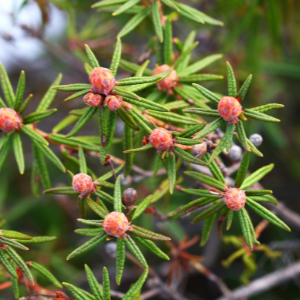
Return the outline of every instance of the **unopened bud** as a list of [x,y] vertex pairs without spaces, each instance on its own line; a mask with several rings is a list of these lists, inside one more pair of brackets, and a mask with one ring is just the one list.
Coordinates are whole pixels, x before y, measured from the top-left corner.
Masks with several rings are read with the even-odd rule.
[[149,137],[149,141],[153,147],[155,147],[158,152],[164,151],[165,150],[169,150],[173,145],[173,138],[171,133],[167,130],[163,128],[159,127],[152,131]]
[[100,67],[98,67],[93,69],[89,76],[90,83],[93,85],[93,91],[96,93],[107,95],[112,91],[117,84],[117,82],[114,77],[112,73],[109,69]]
[[[170,74],[164,79],[156,83],[157,87],[158,85],[159,90],[166,90],[170,91],[173,88],[177,86],[179,79],[175,70],[172,70]],[[165,72],[172,68],[171,67],[165,64],[158,67],[153,71],[152,75],[157,75],[164,72]]]
[[6,133],[8,133],[16,129],[18,130],[21,126],[23,122],[17,112],[10,108],[0,108],[0,130],[2,130]]
[[126,231],[130,229],[131,229],[131,227],[128,220],[125,215],[121,212],[119,212],[113,211],[105,216],[105,218],[102,224],[103,227],[106,233],[111,236],[119,237],[119,238],[123,237],[127,237]]
[[114,111],[118,110],[121,106],[121,104],[123,100],[121,96],[117,95],[110,95],[105,98],[105,103],[107,106],[109,110]]
[[221,117],[230,124],[236,123],[239,122],[238,116],[240,115],[242,111],[242,107],[238,100],[235,97],[222,97],[218,105],[218,111]]
[[89,93],[85,95],[83,99],[84,99],[84,102],[88,105],[92,107],[97,107],[102,103],[103,99],[103,97],[101,95],[92,93]]
[[263,141],[263,139],[261,135],[257,134],[252,134],[249,139],[254,145],[255,146],[257,147],[261,145]]
[[195,157],[199,158],[203,156],[207,151],[207,144],[204,142],[200,144],[193,145],[191,150],[191,154]]
[[132,205],[136,202],[137,198],[137,192],[136,190],[132,188],[129,188],[125,190],[122,195],[122,200],[123,204],[127,207]]
[[245,206],[246,200],[246,195],[244,191],[239,188],[230,188],[229,190],[225,192],[224,201],[227,206],[230,210],[236,211],[240,210]]

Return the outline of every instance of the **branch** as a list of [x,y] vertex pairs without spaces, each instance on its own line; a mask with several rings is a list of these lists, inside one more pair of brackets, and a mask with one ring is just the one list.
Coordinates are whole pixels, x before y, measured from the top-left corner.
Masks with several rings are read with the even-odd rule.
[[256,295],[260,293],[268,290],[280,284],[282,284],[296,276],[300,274],[300,261],[284,269],[281,269],[270,274],[264,276],[254,281],[247,286],[243,286],[232,291],[230,295],[222,296],[216,300],[237,300],[243,298],[247,298],[251,296]]

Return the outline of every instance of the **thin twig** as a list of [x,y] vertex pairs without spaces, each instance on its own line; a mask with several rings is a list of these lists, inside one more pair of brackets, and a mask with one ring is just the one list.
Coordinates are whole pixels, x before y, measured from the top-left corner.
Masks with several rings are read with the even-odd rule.
[[293,279],[296,276],[300,276],[300,261],[288,267],[283,269],[281,269],[276,271],[251,282],[248,286],[243,286],[231,291],[230,295],[226,295],[218,298],[217,300],[235,300],[243,298],[247,298],[251,296],[259,294],[265,291],[284,283],[289,280]]

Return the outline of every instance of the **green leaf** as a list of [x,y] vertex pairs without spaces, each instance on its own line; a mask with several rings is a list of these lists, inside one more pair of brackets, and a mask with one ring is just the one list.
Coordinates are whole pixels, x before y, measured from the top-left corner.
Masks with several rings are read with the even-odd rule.
[[76,116],[70,115],[68,116],[67,116],[63,119],[56,125],[53,127],[52,132],[55,133],[59,132],[71,124],[77,121],[78,119],[78,117]]
[[87,109],[77,122],[73,128],[66,136],[68,138],[73,136],[77,134],[82,128],[93,116],[96,112],[98,108],[99,107],[88,107]]
[[261,196],[269,194],[272,194],[272,191],[270,190],[245,190],[246,195],[249,196]]
[[150,60],[146,60],[143,64],[141,64],[139,68],[135,73],[135,77],[142,77],[143,74],[145,70],[150,62]]
[[229,230],[231,226],[233,218],[233,214],[234,215],[232,210],[229,210],[227,217],[227,224],[226,229]]
[[22,143],[21,139],[20,134],[19,132],[15,132],[12,136],[12,140],[13,146],[16,162],[17,162],[20,174],[24,174],[25,168],[25,161],[24,156]]
[[[19,290],[18,279],[12,276],[10,279],[11,280],[13,292],[15,299],[19,299]],[[14,271],[15,269],[16,271],[16,266],[15,261],[14,263],[12,260],[11,265]]]
[[22,243],[31,244],[35,244],[47,242],[55,240],[57,238],[54,236],[37,236],[30,239],[31,240],[26,240],[16,239],[17,242]]
[[106,160],[107,150],[107,148],[105,147],[107,136],[107,125],[106,110],[104,107],[103,109],[99,109],[98,117],[99,131],[101,144],[100,147],[100,153],[99,153],[101,164],[104,165]]
[[108,6],[115,4],[121,4],[127,1],[128,0],[102,0],[100,1],[95,3],[90,7],[95,8],[101,9],[99,8],[103,7]]
[[113,204],[114,202],[114,198],[110,195],[100,190],[97,190],[95,193],[96,196],[100,198],[100,199],[110,203]]
[[155,156],[154,167],[152,178],[153,181],[156,177],[158,171],[160,167],[161,161],[161,153],[156,152]]
[[115,16],[119,15],[123,13],[131,8],[135,5],[139,3],[141,1],[139,0],[128,0],[128,1],[117,9],[112,15]]
[[227,152],[229,152],[231,148],[233,136],[235,128],[235,124],[227,124],[226,129],[226,140],[225,147]]
[[218,155],[223,151],[226,146],[227,139],[226,135],[227,131],[226,131],[222,138],[219,142],[217,146],[213,151],[208,161],[208,165],[209,164],[216,159]]
[[[139,69],[140,67],[141,66],[134,63],[121,59],[119,65],[122,69],[130,73],[135,74]],[[144,75],[150,76],[152,75],[152,71],[151,70],[146,68],[143,73]]]
[[89,93],[90,92],[90,88],[86,88],[88,89],[84,89],[79,91],[64,99],[65,102],[81,97]]
[[172,61],[173,43],[172,41],[173,37],[172,28],[172,24],[170,20],[167,20],[164,26],[164,41],[163,45],[164,49],[164,63],[170,66],[172,65]]
[[47,110],[52,103],[56,95],[57,91],[51,87],[61,84],[60,83],[62,78],[62,74],[59,74],[52,84],[49,88],[39,104],[37,110],[36,108],[36,112],[41,112]]
[[195,108],[187,108],[189,109],[184,109],[183,112],[188,113],[194,114],[202,116],[216,117],[219,118],[220,116],[217,110],[213,109],[209,109]]
[[[155,83],[163,79],[164,76],[166,72],[162,72],[164,73],[159,73],[159,74],[154,76],[140,77],[129,77],[118,80],[118,86],[123,86],[140,84],[147,83]],[[171,73],[169,72],[171,71],[167,71],[167,74]]]
[[132,238],[128,235],[126,238],[122,238],[125,240],[126,245],[130,251],[133,255],[144,268],[148,268],[147,262],[146,261],[142,253]]
[[214,104],[218,105],[219,101],[220,101],[220,97],[218,97],[218,96],[207,89],[200,85],[193,83],[192,85],[205,97]]
[[193,171],[185,171],[184,173],[189,176],[201,182],[202,183],[209,185],[211,187],[216,188],[216,189],[224,192],[226,189],[227,188],[225,183],[221,182],[218,180],[209,176]]
[[251,198],[247,197],[246,205],[247,205],[258,214],[265,219],[271,223],[287,231],[291,231],[289,227],[275,215],[270,211],[258,203],[252,200]]
[[89,198],[88,200],[87,198],[87,202],[90,208],[97,214],[104,219],[105,217],[109,212],[104,208],[96,202]]
[[93,69],[91,65],[87,63],[84,63],[84,67],[87,74],[88,76],[93,70]]
[[199,120],[192,118],[180,115],[175,113],[169,112],[160,112],[152,110],[147,110],[146,113],[147,114],[151,116],[159,119],[164,121],[178,124],[187,125],[193,125],[198,124],[201,122]]
[[20,75],[16,91],[15,103],[14,110],[18,112],[21,106],[23,98],[25,87],[25,72],[22,70]]
[[112,61],[110,67],[110,69],[114,77],[116,76],[117,72],[121,57],[122,51],[122,44],[120,38],[117,38],[117,42],[115,48],[115,50],[113,54]]
[[210,123],[202,130],[193,137],[193,139],[198,139],[204,137],[208,134],[215,130],[216,129],[222,126],[225,122],[222,117],[219,117],[219,118]]
[[30,137],[31,140],[34,140],[41,144],[48,145],[50,145],[49,144],[45,138],[44,138],[35,131],[29,127],[25,125],[24,125],[22,126],[21,127],[21,131]]
[[252,251],[253,249],[253,245],[251,232],[250,225],[248,221],[248,219],[246,215],[247,213],[245,209],[245,208],[240,209],[242,210],[237,211],[237,215],[238,213],[240,223],[242,230],[243,235],[247,244]]
[[124,239],[120,238],[117,238],[116,258],[116,282],[119,286],[120,285],[123,273],[125,260],[125,243]]
[[38,149],[54,164],[57,168],[63,172],[66,172],[66,170],[64,166],[60,160],[49,147],[39,143],[35,140],[33,140],[33,142]]
[[85,44],[85,50],[88,57],[88,59],[92,68],[95,68],[100,67],[99,63],[93,52],[87,44]]
[[241,101],[243,100],[246,94],[252,79],[252,75],[249,75],[243,84],[238,93],[236,97],[237,98]]
[[183,206],[174,211],[167,216],[168,219],[175,219],[185,215],[199,208],[209,204],[218,200],[221,196],[218,197],[213,195],[211,195],[209,196],[194,200]]
[[53,284],[57,287],[59,288],[63,288],[62,287],[61,283],[57,280],[55,276],[44,267],[41,265],[35,262],[32,261],[28,263],[28,265],[45,277]]
[[[134,148],[133,147],[133,139],[132,137],[133,133],[132,128],[131,128],[126,125],[124,125],[123,142],[123,150],[130,149]],[[130,174],[131,168],[133,164],[133,159],[134,157],[132,153],[124,153],[125,161],[124,173],[124,177],[126,177]]]
[[85,201],[86,196],[82,197],[79,196],[78,199],[78,205],[80,216],[84,219],[86,218],[86,214]]
[[109,275],[107,270],[105,266],[103,269],[103,296],[104,300],[109,300],[111,299],[110,290],[110,286]]
[[223,23],[206,15],[203,13],[191,7],[181,3],[176,2],[176,6],[177,5],[179,9],[178,13],[183,16],[191,20],[202,24],[205,23],[212,25],[223,26]]
[[187,161],[187,162],[199,165],[208,165],[205,162],[200,159],[195,157],[191,154],[180,148],[176,146],[175,145],[173,152],[174,150],[174,153],[185,161]]
[[246,209],[244,209],[244,214],[247,219],[249,226],[251,234],[251,236],[253,244],[258,245],[260,245],[260,242],[256,239],[256,235],[254,227],[250,217]]
[[133,220],[139,217],[150,204],[152,200],[153,196],[151,195],[148,196],[138,205],[132,218],[132,220]]
[[167,154],[164,159],[163,162],[167,170],[169,184],[169,188],[170,194],[173,194],[174,187],[176,180],[176,164],[175,155],[173,154]]
[[2,236],[6,238],[15,239],[20,239],[29,240],[33,238],[30,236],[19,232],[7,230],[0,230],[0,236]]
[[117,112],[118,115],[126,125],[134,130],[138,131],[140,130],[138,126],[128,112],[122,107],[119,108],[121,109],[117,110]]
[[81,229],[78,229],[74,230],[74,232],[80,235],[90,237],[94,237],[98,235],[104,231],[104,228],[85,228]]
[[162,44],[163,40],[163,31],[160,16],[159,6],[159,2],[158,1],[154,1],[151,3],[152,13],[152,18],[155,31],[156,35],[157,35],[158,39]]
[[57,110],[58,109],[50,109],[52,110],[48,110],[37,112],[32,113],[26,116],[23,120],[24,124],[29,124],[40,121],[41,120],[51,116],[55,114]]
[[64,283],[62,283],[65,288],[70,292],[72,296],[76,298],[78,300],[91,300],[81,291],[82,290],[73,285],[68,283],[62,282]]
[[79,193],[74,190],[73,187],[69,186],[71,187],[67,186],[69,187],[61,187],[51,188],[44,191],[43,194],[52,194],[69,195],[78,195]]
[[222,200],[221,202],[216,203],[211,206],[205,210],[203,211],[199,214],[192,220],[191,224],[194,224],[199,222],[215,214],[224,208],[225,204]]
[[148,269],[145,269],[143,272],[143,273],[136,283],[135,283],[125,295],[122,299],[125,300],[131,300],[135,299],[135,298],[141,289],[147,277],[148,273]]
[[226,65],[227,71],[228,89],[228,95],[234,97],[238,96],[237,95],[237,89],[235,76],[232,68],[229,62],[227,60]]
[[284,107],[284,105],[276,103],[271,103],[264,105],[260,106],[250,109],[247,110],[252,111],[256,111],[262,113],[264,113],[274,109],[279,109]]
[[132,229],[129,230],[132,234],[141,238],[150,240],[155,241],[167,241],[171,240],[169,237],[153,232],[146,229],[132,224]]
[[79,219],[76,220],[83,224],[89,225],[91,226],[102,227],[102,222],[104,221],[100,220],[88,220],[79,218]]
[[241,187],[241,189],[245,189],[251,186],[255,183],[259,181],[261,179],[273,169],[274,165],[275,164],[270,164],[268,165],[263,167],[259,169],[246,178],[243,183]]
[[140,100],[136,100],[125,96],[123,98],[125,101],[138,106],[141,106],[145,108],[150,108],[153,112],[154,113],[160,114],[162,112],[168,112],[168,109],[167,109],[163,106],[152,101],[141,97]]
[[67,260],[69,260],[77,256],[87,252],[91,250],[105,241],[108,236],[105,232],[102,232],[102,233],[95,237],[94,237],[87,242],[82,245],[76,249],[71,253],[68,255]]
[[0,65],[0,79],[3,92],[5,98],[7,102],[9,107],[13,109],[15,105],[15,97],[11,83],[8,76],[5,68],[1,62]]
[[134,120],[139,124],[141,128],[147,132],[149,134],[151,134],[152,130],[149,126],[151,126],[149,121],[137,110],[133,107],[132,108],[130,111],[130,113]]
[[96,278],[91,270],[88,266],[89,265],[85,264],[85,269],[89,285],[92,292],[95,298],[95,300],[103,300],[103,292]]
[[266,122],[280,122],[280,120],[276,118],[270,116],[260,112],[248,109],[245,109],[245,113],[244,113],[246,117],[252,118],[258,120]]
[[12,267],[11,263],[9,262],[4,253],[3,250],[0,249],[0,262],[4,269],[13,277],[17,279],[18,279],[18,276],[16,272],[16,269]]
[[136,28],[149,14],[151,12],[151,8],[145,7],[141,12],[137,14],[133,17],[124,25],[122,29],[119,33],[117,37],[121,38],[122,37],[126,35]]
[[224,56],[221,54],[215,54],[206,57],[189,66],[178,73],[178,75],[179,77],[186,76],[196,73],[217,60],[221,59]]
[[33,96],[31,93],[23,102],[19,110],[19,113],[22,114],[25,110],[31,101]]
[[187,83],[191,83],[202,82],[211,81],[222,80],[224,77],[220,75],[210,74],[194,74],[196,75],[191,75],[183,76],[179,77],[179,82]]
[[216,214],[214,214],[206,219],[203,226],[202,232],[202,236],[200,246],[203,247],[206,243],[209,237],[211,230],[216,218]]
[[28,267],[20,256],[16,253],[14,249],[12,249],[9,245],[5,250],[9,256],[16,264],[21,270],[24,274],[27,279],[32,285],[34,284],[34,280],[30,271],[28,268]]
[[[107,180],[114,176],[114,172],[112,171],[110,171],[106,173],[105,174],[98,178],[98,180]],[[121,165],[115,169],[115,172],[116,174],[121,171],[124,166],[125,165]]]
[[189,138],[193,135],[200,131],[205,127],[206,123],[201,123],[187,129],[186,129],[177,135],[177,137]]
[[6,104],[4,102],[0,96],[0,108],[7,108]]
[[39,176],[44,189],[46,189],[46,190],[51,188],[51,184],[48,171],[46,165],[43,155],[39,148],[34,144],[32,145],[34,162],[36,166],[37,174],[35,174]]
[[3,166],[12,147],[13,134],[11,134],[7,137],[2,149],[2,150],[0,154],[0,170],[1,170]]
[[251,152],[251,150],[248,145],[247,138],[242,121],[238,121],[240,122],[236,123],[236,131],[238,135],[238,138],[241,144],[246,151]]
[[120,174],[117,178],[115,185],[114,194],[114,211],[121,212],[122,212],[122,195],[121,182],[121,178]]
[[171,8],[176,9],[174,10],[179,11],[179,9],[173,1],[169,0],[162,0],[160,1]]
[[87,173],[87,166],[84,152],[81,145],[79,145],[78,150],[79,165],[80,173],[88,174]]
[[235,186],[236,187],[238,188],[241,187],[244,181],[247,174],[248,169],[250,160],[251,153],[249,152],[245,152],[241,161],[239,169],[236,177]]
[[28,248],[18,242],[13,239],[6,238],[2,236],[0,236],[0,240],[1,244],[7,245],[18,249],[25,250],[29,250]]

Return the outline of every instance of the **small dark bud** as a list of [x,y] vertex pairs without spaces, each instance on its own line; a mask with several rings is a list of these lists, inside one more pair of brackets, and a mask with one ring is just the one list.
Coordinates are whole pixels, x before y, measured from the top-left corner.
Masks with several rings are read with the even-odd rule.
[[123,203],[126,207],[131,206],[136,202],[137,198],[137,192],[133,188],[129,188],[125,190],[122,195],[122,201]]
[[204,141],[204,143],[193,145],[192,149],[191,150],[191,154],[195,157],[199,158],[203,156],[207,151],[207,145]]

